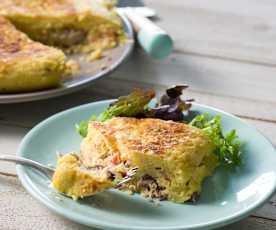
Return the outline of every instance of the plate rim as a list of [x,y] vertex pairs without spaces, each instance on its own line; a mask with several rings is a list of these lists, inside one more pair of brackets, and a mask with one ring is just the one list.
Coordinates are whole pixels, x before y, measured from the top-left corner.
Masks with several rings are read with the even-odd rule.
[[[23,186],[31,195],[42,203],[47,207],[56,213],[67,218],[76,222],[82,224],[92,227],[108,229],[129,230],[167,230],[190,229],[211,229],[221,227],[238,221],[248,216],[253,212],[260,207],[272,197],[276,192],[276,182],[275,180],[271,190],[267,192],[264,197],[257,202],[252,205],[248,206],[245,210],[239,211],[234,214],[230,215],[225,218],[221,218],[217,220],[213,221],[206,222],[203,224],[195,224],[188,226],[179,226],[181,225],[166,227],[157,227],[153,226],[149,227],[138,226],[140,227],[121,225],[112,223],[108,223],[92,219],[86,220],[88,219],[75,212],[47,202],[48,198],[43,194],[45,193],[39,191],[31,180],[28,176],[26,172],[27,167],[19,165],[17,165],[16,169],[19,179]],[[35,132],[52,121],[63,116],[70,112],[95,105],[106,105],[117,99],[109,99],[107,100],[102,100],[77,106],[60,112],[53,115],[45,119],[35,126],[25,135],[20,144],[16,154],[18,156],[24,155],[21,150],[25,145],[29,138],[33,136]],[[192,104],[201,107],[206,108],[215,112],[218,112],[231,117],[237,120],[256,132],[260,135],[263,139],[272,149],[276,153],[275,148],[269,139],[264,135],[258,129],[244,121],[244,120],[232,114],[216,108],[207,105],[196,103]]]
[[131,54],[133,52],[135,43],[134,40],[134,31],[130,21],[126,16],[122,14],[118,14],[122,21],[125,27],[125,31],[128,35],[128,44],[126,48],[123,52],[119,59],[109,67],[94,75],[92,79],[88,78],[80,82],[75,83],[73,86],[67,88],[62,86],[57,88],[51,89],[47,89],[38,91],[30,92],[17,93],[5,94],[0,94],[0,105],[3,104],[21,103],[26,102],[42,100],[53,98],[69,94],[80,90],[94,83],[93,81],[110,74],[115,70],[123,63],[124,63]]

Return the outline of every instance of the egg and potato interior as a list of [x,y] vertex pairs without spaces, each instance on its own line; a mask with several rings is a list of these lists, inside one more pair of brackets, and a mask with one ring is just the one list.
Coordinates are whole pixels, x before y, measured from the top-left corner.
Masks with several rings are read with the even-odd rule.
[[70,153],[72,154],[67,154],[62,157],[58,158],[58,164],[57,168],[53,177],[53,187],[60,192],[67,195],[71,197],[75,200],[81,197],[89,196],[102,191],[109,188],[113,186],[112,181],[107,178],[105,171],[95,169],[92,171],[82,166],[81,162],[78,155],[74,153]]
[[[169,200],[174,202],[181,203],[192,199],[195,194],[199,194],[201,190],[201,185],[204,178],[211,175],[218,164],[217,156],[213,153],[214,147],[210,139],[201,130],[184,123],[147,118],[142,119],[121,117],[115,117],[104,122],[94,121],[90,121],[88,129],[88,134],[84,139],[81,145],[81,150],[79,156],[79,160],[82,169],[89,170],[93,174],[94,169],[99,168],[104,169],[106,173],[102,178],[106,178],[110,186],[103,186],[103,190],[113,186],[115,181],[124,177],[130,169],[138,167],[138,171],[131,181],[122,185],[119,189],[133,193],[139,193],[146,197],[162,200]],[[57,190],[65,193],[70,190],[69,196],[80,197],[89,195],[87,192],[82,194],[80,189],[76,194],[69,187],[61,191],[59,184],[67,180],[66,175],[62,175],[64,171],[71,167],[69,162],[65,168],[61,168],[58,163],[57,171],[63,180],[58,180],[54,176],[53,185]],[[89,188],[90,180],[82,180],[82,186]],[[79,178],[74,175],[73,180],[77,181]],[[64,183],[70,187],[72,183]],[[83,170],[79,170],[78,173],[83,173]]]

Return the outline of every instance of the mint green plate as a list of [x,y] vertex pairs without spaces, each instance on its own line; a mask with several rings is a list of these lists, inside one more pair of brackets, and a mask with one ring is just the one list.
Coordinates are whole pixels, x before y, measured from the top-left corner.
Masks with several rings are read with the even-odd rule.
[[[90,226],[105,229],[113,229],[128,230],[137,229],[141,230],[186,229],[209,229],[225,225],[245,217],[265,202],[273,195],[276,185],[276,151],[269,141],[265,138],[254,128],[248,125],[238,118],[216,109],[194,103],[193,112],[208,112],[212,115],[221,114],[223,126],[226,131],[235,128],[244,144],[242,149],[244,165],[237,170],[233,171],[218,169],[213,176],[205,181],[200,199],[196,204],[177,204],[165,201],[161,202],[159,206],[146,200],[138,195],[131,196],[125,193],[113,190],[107,191],[86,199],[78,201],[74,201],[53,191],[46,177],[27,167],[17,166],[17,171],[20,179],[25,188],[38,200],[57,213],[77,222]],[[83,119],[87,119],[92,114],[98,114],[106,108],[111,101],[103,101],[77,107],[60,113],[49,118],[38,125],[29,132],[23,140],[18,151],[18,155],[38,161],[46,165],[51,164],[56,165],[56,151],[64,153],[79,149],[81,139],[75,131],[74,124]]]

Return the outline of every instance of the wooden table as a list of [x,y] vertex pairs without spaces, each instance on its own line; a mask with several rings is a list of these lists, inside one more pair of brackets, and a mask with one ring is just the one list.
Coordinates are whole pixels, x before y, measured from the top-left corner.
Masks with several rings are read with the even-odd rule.
[[[177,83],[186,83],[190,85],[190,89],[186,92],[188,97],[195,98],[197,102],[214,106],[234,114],[240,117],[260,130],[276,145],[276,2],[272,0],[261,1],[247,0],[215,0],[211,1],[195,0],[157,0],[147,0],[146,3],[156,9],[160,17],[157,23],[167,30],[173,37],[175,41],[175,48],[173,53],[168,59],[161,61],[153,60],[145,55],[141,50],[137,50],[131,59],[112,75],[99,80],[91,87],[71,95],[44,101],[20,104],[0,105],[0,143],[1,153],[14,154],[23,136],[36,124],[51,115],[62,110],[85,103],[108,98],[114,98],[128,92],[134,87],[154,88],[158,91],[163,90],[166,86]],[[52,229],[65,230],[78,229],[83,230],[88,228],[69,221],[53,213],[31,197],[22,187],[16,177],[10,176],[0,176],[0,230],[7,230],[17,229],[24,230],[47,230]],[[276,229],[276,195],[269,202],[251,216],[238,223],[222,228],[224,230],[271,230]],[[13,165],[0,163],[0,170],[11,173],[15,173]]]

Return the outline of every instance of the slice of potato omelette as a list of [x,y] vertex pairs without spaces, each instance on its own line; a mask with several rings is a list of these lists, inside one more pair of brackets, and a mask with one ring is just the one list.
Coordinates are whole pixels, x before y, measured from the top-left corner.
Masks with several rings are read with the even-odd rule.
[[123,178],[128,170],[138,166],[138,171],[134,179],[120,187],[123,190],[140,193],[145,196],[162,200],[166,199],[172,201],[180,203],[190,200],[201,191],[201,185],[204,178],[211,175],[218,163],[216,155],[212,153],[214,148],[210,138],[204,134],[202,130],[198,129],[186,124],[177,122],[146,118],[142,119],[120,117],[116,117],[105,122],[91,121],[89,125],[87,137],[82,142],[80,155],[83,165],[88,168],[96,167],[108,168],[113,178]]

